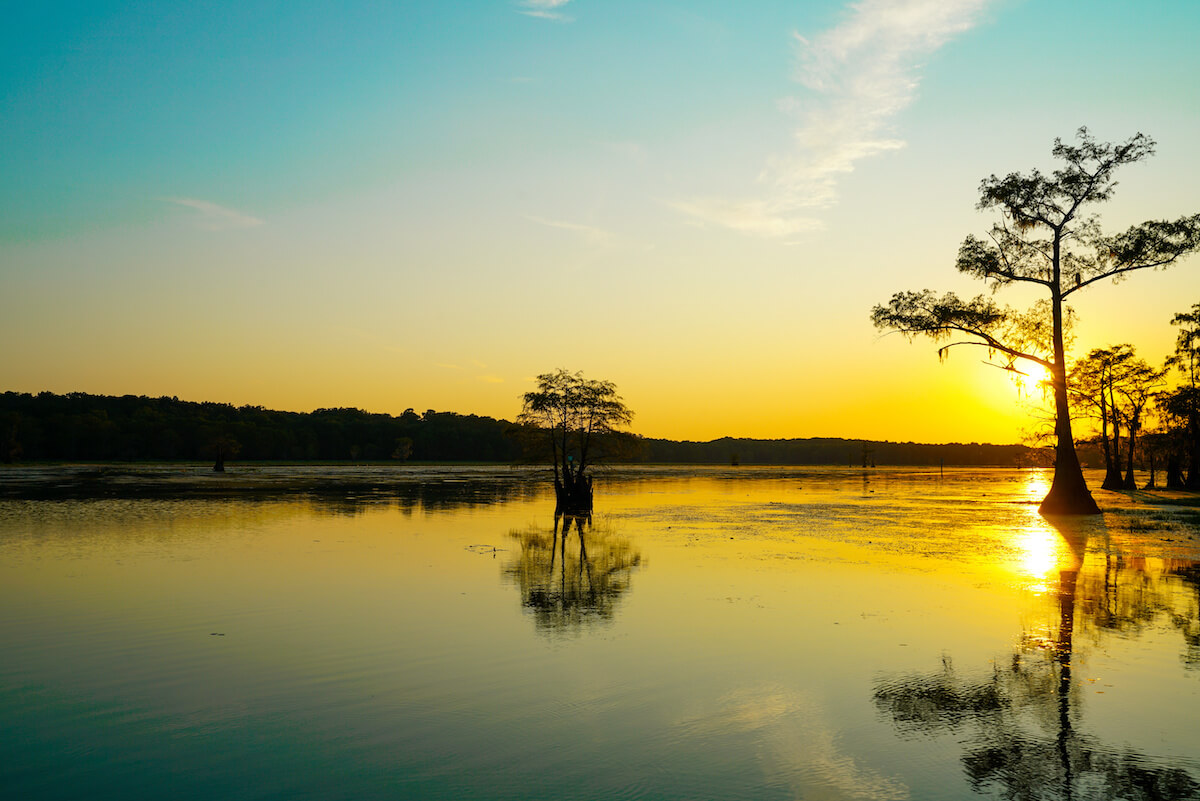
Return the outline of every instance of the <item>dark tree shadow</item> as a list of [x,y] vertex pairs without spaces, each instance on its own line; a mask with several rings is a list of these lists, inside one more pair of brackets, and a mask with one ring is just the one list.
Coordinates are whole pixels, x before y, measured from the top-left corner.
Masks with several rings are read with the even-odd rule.
[[[1071,546],[1075,564],[1059,572],[1056,615],[1047,631],[1026,632],[1006,663],[997,663],[990,676],[960,674],[947,656],[938,672],[887,677],[878,682],[873,696],[878,709],[890,717],[901,736],[957,735],[963,744],[962,765],[972,790],[1015,801],[1038,801],[1088,799],[1126,799],[1133,801],[1200,799],[1200,783],[1187,770],[1081,732],[1081,688],[1073,673],[1073,661],[1082,632],[1096,636],[1107,630],[1140,625],[1156,615],[1150,596],[1133,588],[1141,579],[1118,576],[1107,568],[1083,573],[1086,534],[1066,521],[1051,521]],[[1129,588],[1119,589],[1118,579],[1129,578]]]
[[523,531],[513,531],[510,536],[520,543],[520,554],[504,568],[505,575],[520,589],[522,605],[533,614],[538,630],[548,634],[578,632],[587,627],[612,621],[618,600],[629,590],[632,575],[642,564],[641,554],[625,538],[593,525],[590,516],[556,515],[552,529],[531,528]]

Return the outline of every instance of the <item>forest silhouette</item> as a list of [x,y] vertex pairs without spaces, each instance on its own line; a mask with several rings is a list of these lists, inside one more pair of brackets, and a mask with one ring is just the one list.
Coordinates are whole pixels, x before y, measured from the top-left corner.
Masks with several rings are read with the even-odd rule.
[[[410,409],[396,416],[350,408],[320,409],[307,413],[160,397],[6,392],[0,395],[0,441],[6,461],[187,461],[212,463],[221,438],[238,446],[229,465],[242,461],[309,462],[484,462],[514,464],[526,461],[525,442],[515,421],[429,410],[420,415]],[[618,463],[647,463],[777,465],[860,465],[864,449],[869,449],[876,464],[902,466],[1035,466],[1047,463],[1047,449],[1017,444],[880,442],[841,438],[754,439],[726,437],[704,442],[635,437],[635,445],[612,460]]]

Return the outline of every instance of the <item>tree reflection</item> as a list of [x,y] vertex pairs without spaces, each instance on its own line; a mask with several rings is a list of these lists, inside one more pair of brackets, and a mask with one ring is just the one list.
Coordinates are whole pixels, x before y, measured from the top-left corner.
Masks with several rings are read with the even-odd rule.
[[[1083,570],[1086,537],[1080,529],[1065,523],[1059,530],[1069,544],[1073,559],[1059,570],[1055,616],[1041,631],[1026,631],[1007,664],[997,664],[989,677],[960,676],[947,656],[939,672],[888,677],[877,684],[874,695],[877,707],[889,715],[902,735],[958,734],[965,745],[962,763],[972,789],[1016,801],[1092,799],[1200,799],[1200,783],[1185,770],[1081,732],[1080,688],[1071,671],[1078,640],[1083,631],[1096,638],[1108,631],[1141,627],[1165,612],[1187,638],[1197,630],[1195,605],[1175,604],[1181,576],[1197,576],[1197,565],[1171,564],[1156,576],[1142,564],[1107,552],[1097,569]],[[1197,583],[1189,583],[1194,598]]]
[[[521,545],[519,556],[505,567],[505,575],[520,588],[523,607],[532,611],[538,630],[544,633],[576,632],[587,626],[612,620],[618,599],[629,589],[632,573],[642,564],[641,555],[626,539],[600,527],[593,527],[590,516],[556,515],[553,528],[549,530],[535,527],[510,533]],[[576,544],[568,546],[573,529]]]
[[1183,661],[1188,668],[1200,668],[1200,562],[1176,559],[1150,559],[1109,549],[1104,554],[1101,569],[1089,571],[1080,577],[1080,621],[1096,639],[1110,632],[1133,636],[1164,619],[1180,631],[1184,641]]
[[1200,668],[1200,563],[1187,562],[1172,565],[1171,573],[1179,578],[1186,595],[1186,601],[1190,607],[1187,614],[1180,614],[1178,610],[1173,611],[1173,620],[1184,636],[1186,648],[1184,659],[1189,668]]

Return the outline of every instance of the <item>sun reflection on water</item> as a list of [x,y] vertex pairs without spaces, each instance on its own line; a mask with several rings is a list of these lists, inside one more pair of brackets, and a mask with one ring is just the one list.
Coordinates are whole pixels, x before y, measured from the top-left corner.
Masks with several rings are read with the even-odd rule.
[[1031,580],[1030,589],[1040,595],[1051,590],[1050,581],[1057,581],[1060,568],[1069,563],[1073,558],[1068,547],[1060,534],[1044,522],[1035,522],[1017,532],[1015,545],[1019,552],[1019,567],[1022,574]]
[[[1061,570],[1077,567],[1078,557],[1059,531],[1038,512],[1036,507],[1031,502],[1023,525],[1014,535],[1013,546],[1017,553],[1017,566],[1021,574],[1029,581],[1028,589],[1040,595],[1050,591],[1057,585]],[[1027,474],[1024,491],[1030,500],[1040,500],[1050,490],[1045,471],[1031,471]]]
[[1043,470],[1030,470],[1026,472],[1024,491],[1031,498],[1042,499],[1049,491],[1050,487],[1047,477],[1047,472]]

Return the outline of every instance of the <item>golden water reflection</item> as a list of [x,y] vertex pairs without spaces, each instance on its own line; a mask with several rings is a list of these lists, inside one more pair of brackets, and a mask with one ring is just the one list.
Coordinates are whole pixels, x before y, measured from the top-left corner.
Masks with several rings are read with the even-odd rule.
[[1015,539],[1018,552],[1020,569],[1032,582],[1029,588],[1035,592],[1042,593],[1049,591],[1059,571],[1078,565],[1079,555],[1073,551],[1060,533],[1043,521],[1030,524],[1016,533]]
[[552,520],[552,495],[506,470],[406,471],[376,491],[366,473],[345,493],[309,492],[300,495],[0,502],[0,685],[0,751],[16,754],[0,770],[23,771],[14,798],[53,797],[67,755],[92,796],[171,795],[182,777],[220,776],[206,798],[283,797],[304,785],[317,797],[742,799],[833,798],[1020,798],[1200,798],[1195,718],[1200,688],[1200,514],[1107,497],[1103,520],[1054,522],[1036,514],[1046,474],[1039,470],[640,469],[604,475],[601,517]]
[[[1152,628],[1176,629],[1183,638],[1183,661],[1188,668],[1196,668],[1200,633],[1200,562],[1147,558],[1122,551],[1094,521],[1051,520],[1030,524],[1017,535],[1024,573],[1040,582],[1032,588],[1047,593],[1040,617],[1027,621],[1010,654],[996,656],[990,670],[959,670],[950,654],[943,655],[941,667],[933,672],[890,675],[877,680],[873,695],[877,708],[890,717],[900,735],[953,735],[962,748],[961,763],[972,790],[1011,799],[1129,798],[1134,799],[1200,799],[1200,783],[1193,776],[1195,760],[1178,761],[1139,750],[1128,741],[1090,725],[1088,711],[1105,689],[1092,664],[1105,660],[1112,638],[1139,638]],[[1186,733],[1161,720],[1160,743],[1184,739]]]
[[[1027,506],[1022,524],[1013,537],[1014,548],[1018,555],[1019,569],[1029,581],[1028,589],[1040,594],[1050,591],[1062,571],[1078,570],[1082,558],[1087,536],[1087,532],[1067,522],[1056,524],[1036,511],[1033,506]],[[1045,472],[1031,471],[1026,476],[1024,492],[1027,497],[1042,497],[1049,489]]]

